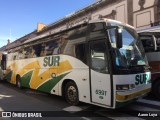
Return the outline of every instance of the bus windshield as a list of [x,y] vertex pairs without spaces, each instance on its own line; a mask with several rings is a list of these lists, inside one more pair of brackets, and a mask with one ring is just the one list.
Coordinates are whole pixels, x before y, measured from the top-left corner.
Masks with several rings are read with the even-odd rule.
[[140,40],[139,39],[138,35],[134,29],[128,26],[122,25],[115,23],[108,23],[108,25],[113,26],[117,26],[117,25],[121,28],[122,34],[122,48],[120,48],[120,49],[116,47],[116,40],[115,29],[111,29],[107,30],[107,32],[109,36],[111,45],[114,50],[115,54],[115,62],[117,67],[123,68],[127,68],[135,66],[141,66],[148,65],[147,59],[145,55],[145,50],[144,52],[143,46]]

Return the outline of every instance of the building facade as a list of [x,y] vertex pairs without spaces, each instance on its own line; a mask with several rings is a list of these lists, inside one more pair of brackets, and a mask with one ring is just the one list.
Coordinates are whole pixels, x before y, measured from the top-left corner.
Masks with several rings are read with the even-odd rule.
[[32,36],[29,34],[15,41],[18,43],[20,41],[22,42],[20,42],[21,44],[24,40],[30,39],[37,36],[42,35],[47,35],[52,34],[56,32],[61,31],[68,28],[72,27],[92,19],[96,19],[102,17],[113,19],[120,21],[124,23],[127,23],[133,26],[138,30],[151,27],[160,24],[160,0],[100,0],[86,7],[74,12],[70,14],[65,16],[64,18],[57,21],[48,25],[45,25],[41,24],[40,27],[36,28],[38,29],[32,33]]
[[66,16],[62,19],[47,26],[45,28],[38,32],[38,34],[50,34],[63,30],[81,23],[85,21],[87,21],[91,19],[96,19],[100,17],[103,17],[113,19],[120,21],[124,23],[127,23],[133,26],[138,30],[145,29],[143,28],[148,28],[154,25],[158,25],[160,20],[160,0],[101,0],[93,4],[82,9],[72,13]]

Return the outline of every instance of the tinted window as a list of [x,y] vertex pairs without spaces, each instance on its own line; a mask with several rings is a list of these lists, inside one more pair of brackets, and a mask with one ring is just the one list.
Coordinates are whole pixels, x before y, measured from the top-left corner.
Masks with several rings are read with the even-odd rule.
[[86,26],[78,28],[68,31],[67,35],[68,39],[69,40],[73,40],[84,37],[86,36],[87,28]]
[[40,57],[40,56],[42,49],[42,45],[40,44],[36,44],[38,45],[34,45],[33,48],[34,55],[33,56],[35,55],[36,57]]
[[160,37],[158,37],[157,40],[157,51],[160,51]]
[[90,30],[91,28],[91,32],[99,31],[104,29],[103,23],[92,23],[91,26]]
[[29,56],[32,49],[31,47],[27,47],[25,48],[24,49],[24,50],[22,54],[24,54],[24,58],[29,58],[31,56]]
[[47,41],[45,49],[46,51],[46,55],[50,55],[59,54],[60,52],[60,45],[58,41],[59,40],[54,41],[56,40],[48,42]]
[[106,50],[106,46],[105,42],[93,42],[93,44],[92,42],[90,46],[91,60],[91,68],[96,71],[99,72],[104,73],[108,73],[108,67],[107,62],[108,64],[107,59]]
[[146,36],[140,38],[142,42],[143,46],[145,50],[145,52],[154,52],[154,46],[153,42],[152,37],[144,37]]
[[105,35],[103,23],[92,23],[90,26],[90,39],[96,39],[94,38],[104,37]]
[[78,43],[75,47],[76,58],[77,58],[83,62],[86,63],[86,55],[85,44],[83,43],[79,44]]
[[[73,30],[67,31],[65,34],[64,38],[61,39],[61,44],[60,42],[61,46],[61,53],[66,54],[64,55],[69,55],[75,57],[78,55],[75,54],[79,54],[78,57],[80,54],[78,53],[80,48],[82,51],[81,45],[78,44],[82,44],[81,43],[86,41],[86,26],[83,27],[77,28]],[[78,51],[77,49],[76,47],[78,47]]]

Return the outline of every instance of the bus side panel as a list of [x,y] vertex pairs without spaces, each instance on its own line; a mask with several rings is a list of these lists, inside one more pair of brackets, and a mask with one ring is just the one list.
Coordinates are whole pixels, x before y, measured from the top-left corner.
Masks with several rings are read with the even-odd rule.
[[42,64],[44,57],[40,57],[38,58],[32,58],[27,60],[31,62],[27,62],[29,63],[25,66],[26,67],[22,69],[24,69],[24,72],[22,76],[22,81],[24,82],[22,82],[24,86],[32,89],[38,90],[49,93],[46,87],[39,88],[39,86],[40,86],[47,81],[49,81],[50,77],[48,76],[50,76],[49,72],[49,68],[44,68],[42,65]]
[[14,72],[15,70],[15,80],[16,82],[16,78],[18,75],[21,79],[21,85],[25,87],[30,88],[29,84],[34,68],[34,59],[19,59],[21,60],[17,60],[16,64],[17,68],[16,66]]
[[[64,80],[73,80],[76,84],[78,89],[79,95],[79,100],[83,102],[90,103],[90,90],[89,73],[89,67],[81,61],[76,58],[70,56],[65,55],[61,56],[62,59],[60,60],[65,61],[67,61],[72,67],[73,68],[69,71],[65,71],[64,73],[68,73],[59,83],[59,94],[61,97],[62,93],[62,84]],[[60,70],[65,69],[68,67],[66,65],[62,66],[63,67],[58,69]]]
[[60,72],[57,70],[61,67],[59,66],[63,66],[63,61],[61,61],[59,60],[59,56],[54,56],[54,55],[52,56],[47,56],[40,59],[39,60],[39,64],[40,68],[42,68],[39,72],[39,74],[37,71],[38,77],[42,80],[39,80],[39,84],[36,80],[34,83],[32,81],[32,85],[33,84],[37,84],[35,88],[38,90],[43,91],[49,93],[58,95],[58,82],[65,76]]
[[[86,65],[81,61],[73,57],[65,55],[54,55],[50,56],[42,57],[37,58],[23,59],[15,61],[14,66],[16,66],[17,67],[13,67],[13,62],[9,62],[10,67],[7,71],[11,71],[11,68],[14,68],[12,71],[15,73],[14,78],[16,79],[16,75],[20,75],[21,79],[22,86],[33,89],[49,93],[58,95],[62,95],[62,93],[61,89],[63,81],[67,79],[73,80],[76,84],[78,88],[79,94],[79,100],[85,102],[90,103],[90,96],[89,71],[89,67]],[[59,56],[60,58],[58,62],[57,62],[56,58]],[[14,84],[15,82],[17,80],[14,80]],[[56,61],[57,63],[54,62]],[[12,63],[12,67],[11,66]]]

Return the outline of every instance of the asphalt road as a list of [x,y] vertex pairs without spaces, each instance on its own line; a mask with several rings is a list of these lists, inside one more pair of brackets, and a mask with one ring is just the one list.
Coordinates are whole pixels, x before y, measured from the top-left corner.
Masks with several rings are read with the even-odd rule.
[[[78,120],[85,120],[81,117],[77,117],[75,116],[71,113],[63,110],[65,108],[70,107],[70,105],[61,97],[48,94],[28,89],[20,89],[15,86],[11,85],[12,84],[4,83],[0,82],[0,111],[10,112],[10,111],[15,112],[17,111],[18,113],[27,112],[28,113],[33,112],[44,113],[52,117],[44,118],[37,118],[40,119],[54,119],[59,120],[63,119],[68,120],[75,120],[75,118]],[[19,119],[21,120],[22,118],[9,118],[11,119]],[[7,119],[9,119],[7,118],[0,118],[0,120]],[[23,118],[24,119],[28,119],[28,118]],[[52,116],[57,116],[55,117]],[[63,116],[64,114],[64,118]]]
[[[138,101],[121,109],[115,110],[106,109],[101,107],[98,107],[93,105],[82,103],[78,106],[72,106],[67,103],[64,98],[57,96],[44,93],[33,90],[27,89],[20,89],[15,86],[8,83],[6,83],[0,82],[0,115],[1,116],[3,115],[1,114],[7,115],[3,113],[1,111],[6,112],[11,112],[13,116],[9,118],[1,117],[0,120],[30,120],[34,119],[43,120],[74,120],[143,120],[147,119],[149,120],[151,119],[160,120],[160,117],[150,117],[138,116],[139,113],[147,111],[147,112],[151,112],[160,115],[160,101],[157,100],[152,97],[148,97],[141,99]],[[26,116],[30,113],[40,113],[42,117],[34,118],[26,118],[16,117],[17,113],[20,113],[20,115]],[[134,112],[135,114],[136,112],[137,116],[135,116]]]

